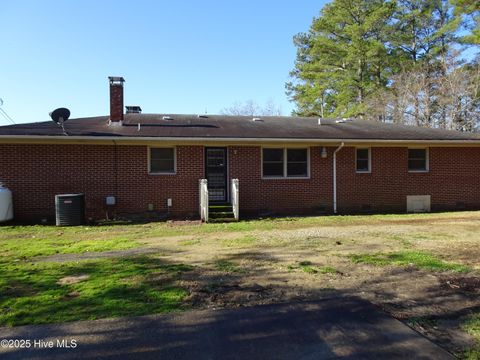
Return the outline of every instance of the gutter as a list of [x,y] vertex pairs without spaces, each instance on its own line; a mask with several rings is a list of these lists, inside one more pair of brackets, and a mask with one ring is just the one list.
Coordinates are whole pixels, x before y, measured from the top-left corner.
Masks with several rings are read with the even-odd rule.
[[336,154],[345,146],[344,142],[343,141],[335,151],[334,150],[333,157],[333,208],[334,214],[337,214],[337,188],[336,169]]
[[194,143],[205,142],[238,143],[263,143],[267,142],[272,143],[308,143],[331,144],[342,143],[359,144],[363,143],[368,144],[440,144],[465,145],[480,145],[480,139],[444,139],[446,140],[436,139],[417,140],[411,139],[398,140],[382,139],[333,139],[311,138],[249,138],[245,137],[241,138],[235,137],[160,137],[120,136],[79,136],[71,135],[67,137],[63,135],[59,136],[39,135],[0,135],[0,142],[3,140],[41,140],[45,141],[52,140],[75,141],[106,141],[110,142],[117,141],[134,141],[138,142],[145,141],[196,142]]

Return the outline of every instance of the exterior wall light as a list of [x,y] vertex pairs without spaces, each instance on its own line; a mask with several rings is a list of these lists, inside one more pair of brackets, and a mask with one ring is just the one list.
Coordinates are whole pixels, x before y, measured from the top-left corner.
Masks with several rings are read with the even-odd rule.
[[321,157],[323,158],[327,158],[327,151],[326,147],[323,147],[321,153]]

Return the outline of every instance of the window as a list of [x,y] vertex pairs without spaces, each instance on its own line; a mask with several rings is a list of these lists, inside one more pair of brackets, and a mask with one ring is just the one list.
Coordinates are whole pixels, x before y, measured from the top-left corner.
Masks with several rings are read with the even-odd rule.
[[408,170],[413,172],[418,171],[422,172],[423,171],[428,171],[428,153],[427,149],[408,149]]
[[307,149],[286,149],[287,155],[287,177],[308,177],[308,158]]
[[150,148],[150,173],[155,174],[171,174],[175,173],[175,148]]
[[284,149],[263,149],[263,177],[284,177]]
[[273,148],[263,148],[263,162],[262,166],[263,172],[263,177],[267,178],[290,177],[304,178],[309,176],[308,161],[308,149],[295,149]]
[[370,148],[357,148],[356,151],[356,171],[359,172],[370,172],[371,170],[371,165]]

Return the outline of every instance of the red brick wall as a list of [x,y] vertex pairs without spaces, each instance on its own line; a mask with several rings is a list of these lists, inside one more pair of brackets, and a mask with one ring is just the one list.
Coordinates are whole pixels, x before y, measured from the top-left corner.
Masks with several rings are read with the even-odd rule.
[[241,211],[246,213],[271,212],[280,212],[284,213],[326,211],[330,212],[332,208],[332,166],[331,157],[334,149],[328,148],[328,156],[325,160],[321,158],[321,147],[310,147],[310,158],[311,166],[309,179],[261,179],[261,147],[229,147],[230,178],[239,178],[240,202]]
[[[406,195],[431,195],[432,210],[448,210],[461,209],[464,205],[466,209],[480,209],[480,148],[429,148],[429,172],[423,173],[408,172],[408,147],[375,147],[371,148],[372,173],[356,173],[355,154],[355,147],[344,147],[337,155],[337,207],[339,213],[380,212],[406,212]],[[239,178],[241,211],[248,212],[268,211],[288,213],[333,211],[333,170],[332,159],[335,148],[327,147],[328,155],[326,159],[321,158],[321,147],[310,147],[311,171],[310,179],[261,179],[261,147],[231,147],[229,152],[230,160],[230,174],[232,178]]]
[[[54,194],[71,193],[85,193],[87,217],[105,218],[105,197],[112,195],[117,197],[117,205],[115,209],[117,213],[139,213],[146,212],[149,204],[153,204],[155,210],[166,212],[167,198],[172,198],[172,215],[196,215],[198,211],[198,179],[203,178],[203,146],[177,146],[177,175],[148,175],[147,146],[75,145],[13,145],[1,144],[0,149],[0,179],[13,193],[15,218],[19,220],[36,220],[44,218],[54,219]],[[119,159],[116,167],[115,158]]]
[[475,209],[480,209],[480,148],[443,148],[433,147],[429,149],[429,172],[419,173],[408,172],[408,149],[404,147],[380,148],[372,148],[372,172],[368,174],[355,174],[355,149],[347,146],[338,153],[338,204],[339,210],[350,212],[358,212],[363,205],[370,205],[373,211],[406,211],[406,195],[431,195],[431,202],[432,210],[446,210],[463,208],[460,203],[464,203],[466,208]]
[[[154,204],[155,211],[166,212],[166,198],[172,198],[172,216],[198,215],[198,179],[204,178],[204,151],[202,146],[177,146],[177,175],[148,175],[147,146],[77,145],[26,145],[0,144],[0,178],[13,192],[15,215],[18,220],[54,218],[54,195],[64,193],[86,193],[87,217],[105,218],[105,197],[113,194],[117,199],[116,213],[142,213],[148,210],[148,204]],[[406,211],[406,195],[431,195],[432,210],[454,209],[462,207],[461,202],[469,209],[480,209],[480,148],[430,148],[429,161],[430,169],[429,173],[409,173],[407,169],[408,152],[406,147],[372,148],[372,174],[356,174],[355,169],[355,148],[345,147],[338,154],[337,166],[338,196],[338,213],[370,211]],[[243,214],[277,213],[331,212],[333,207],[332,166],[333,147],[329,147],[327,159],[320,158],[321,147],[310,147],[310,179],[261,179],[261,148],[250,146],[231,146],[228,151],[229,161],[229,179],[238,178],[240,182],[240,207]]]

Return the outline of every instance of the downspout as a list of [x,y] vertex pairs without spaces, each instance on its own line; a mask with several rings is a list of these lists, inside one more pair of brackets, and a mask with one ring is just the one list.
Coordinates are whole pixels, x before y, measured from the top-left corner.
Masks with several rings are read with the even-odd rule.
[[[112,141],[114,145],[114,176],[115,180],[114,184],[114,188],[115,204],[117,204],[118,198],[118,145],[116,141],[117,140],[112,140]],[[115,221],[116,217],[116,212],[114,208],[113,210],[113,218]],[[107,220],[108,218],[108,208],[107,210]]]
[[333,208],[334,214],[337,214],[337,189],[336,170],[336,154],[344,147],[344,143],[343,141],[335,151],[334,150],[333,157]]

